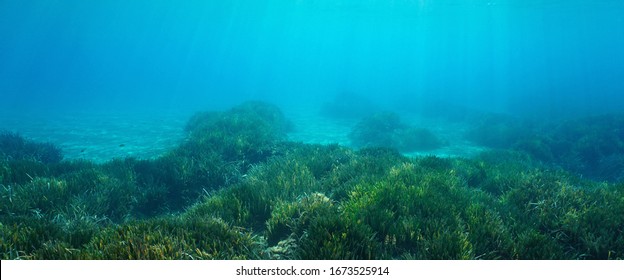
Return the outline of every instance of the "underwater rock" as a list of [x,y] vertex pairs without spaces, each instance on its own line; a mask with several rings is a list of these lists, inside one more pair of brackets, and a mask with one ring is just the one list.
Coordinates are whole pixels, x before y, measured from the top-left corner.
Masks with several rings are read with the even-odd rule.
[[269,259],[278,260],[288,260],[297,259],[295,254],[298,247],[296,239],[292,236],[288,238],[280,241],[279,241],[277,245],[267,248],[266,253],[269,257]]

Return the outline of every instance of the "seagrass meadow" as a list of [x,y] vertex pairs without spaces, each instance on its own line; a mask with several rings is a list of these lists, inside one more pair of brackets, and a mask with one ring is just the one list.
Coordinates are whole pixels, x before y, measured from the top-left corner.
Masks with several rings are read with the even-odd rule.
[[499,116],[485,116],[473,119],[465,137],[489,148],[472,157],[405,156],[399,151],[419,146],[428,148],[445,144],[429,132],[398,125],[398,133],[385,143],[372,141],[388,133],[387,119],[396,120],[395,116],[387,114],[366,118],[355,126],[350,136],[358,146],[307,144],[287,140],[287,134],[294,126],[275,105],[252,101],[225,110],[198,113],[189,120],[185,129],[186,137],[174,148],[154,159],[118,158],[103,163],[63,158],[62,150],[51,144],[33,142],[15,133],[5,132],[0,135],[0,255],[1,259],[202,259],[611,259],[624,259],[624,118],[615,115],[537,124]]

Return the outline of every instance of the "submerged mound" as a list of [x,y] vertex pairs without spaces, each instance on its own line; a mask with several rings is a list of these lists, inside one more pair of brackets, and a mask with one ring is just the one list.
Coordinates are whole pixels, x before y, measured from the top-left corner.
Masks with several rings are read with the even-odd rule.
[[248,160],[254,162],[261,160],[271,153],[275,144],[286,139],[286,133],[292,129],[292,125],[284,116],[278,107],[264,102],[255,101],[244,103],[224,112],[204,112],[194,115],[187,124],[186,129],[188,136],[187,142],[197,144],[207,149],[214,150],[228,160]]
[[531,121],[514,118],[507,116],[493,116],[485,117],[468,131],[467,136],[470,140],[482,145],[494,148],[509,149],[526,152],[535,158],[545,163],[587,176],[593,179],[616,182],[624,180],[624,116],[606,115],[559,121]]
[[63,158],[62,150],[55,145],[50,143],[39,143],[23,138],[20,134],[8,132],[4,132],[0,132],[0,160],[17,161],[23,160],[30,161],[35,161],[45,163],[59,163]]
[[443,142],[429,130],[422,128],[413,127],[403,123],[397,114],[387,112],[385,113],[379,113],[361,120],[352,130],[349,135],[352,145],[356,147],[384,147],[395,148],[402,152],[424,151],[437,149],[443,146]]
[[232,184],[240,180],[250,167],[266,160],[278,152],[279,143],[285,140],[286,134],[292,127],[291,123],[286,119],[278,107],[262,102],[253,101],[244,103],[224,112],[204,112],[194,115],[189,121],[186,127],[188,138],[176,148],[149,164],[149,170],[156,170],[157,174],[149,175],[160,184],[167,186],[169,198],[169,203],[178,208],[187,205],[206,192]]

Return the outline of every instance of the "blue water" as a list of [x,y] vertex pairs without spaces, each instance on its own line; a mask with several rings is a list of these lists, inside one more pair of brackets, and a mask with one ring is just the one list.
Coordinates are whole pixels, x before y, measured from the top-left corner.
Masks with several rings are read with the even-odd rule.
[[[45,138],[39,127],[49,127],[48,120],[70,125],[66,118],[89,119],[88,114],[105,119],[110,129],[120,116],[149,116],[147,123],[161,115],[163,121],[173,125],[197,110],[222,109],[250,99],[259,99],[276,103],[288,113],[309,112],[343,92],[355,93],[388,110],[416,111],[424,104],[440,104],[440,111],[448,110],[443,104],[451,104],[480,111],[509,113],[534,118],[551,118],[616,112],[624,106],[624,2],[616,0],[365,0],[238,0],[222,1],[110,0],[106,1],[56,0],[27,1],[0,0],[0,116],[4,120],[0,128],[19,131],[36,138]],[[61,126],[61,145],[82,151],[69,141],[68,127]],[[155,123],[152,130],[161,137],[179,137],[177,129],[164,136]],[[75,129],[83,131],[94,123],[86,121],[74,123]]]

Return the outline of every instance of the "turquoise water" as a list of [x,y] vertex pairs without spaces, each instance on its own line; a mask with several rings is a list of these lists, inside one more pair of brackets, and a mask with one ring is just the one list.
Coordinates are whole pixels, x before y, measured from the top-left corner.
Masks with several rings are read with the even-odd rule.
[[[457,108],[482,112],[506,113],[536,119],[548,119],[618,112],[624,103],[624,1],[581,1],[412,0],[382,1],[311,0],[155,1],[0,1],[0,129],[18,131],[28,137],[53,142],[63,147],[70,158],[84,157],[100,159],[110,156],[139,155],[151,157],[180,139],[184,122],[195,111],[228,108],[245,100],[258,99],[275,103],[299,123],[292,139],[322,143],[349,143],[345,136],[355,121],[318,117],[319,107],[345,92],[353,93],[374,104],[380,109],[418,115],[422,111],[444,114]],[[431,121],[420,121],[424,126],[437,127],[443,135],[458,130],[452,126]],[[450,151],[433,152],[441,154],[461,154],[471,145],[459,143]]]

